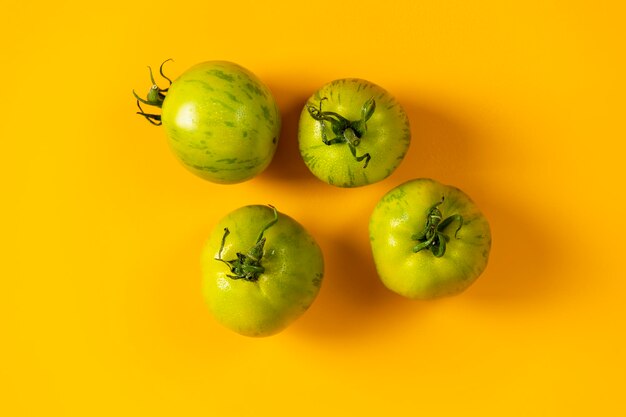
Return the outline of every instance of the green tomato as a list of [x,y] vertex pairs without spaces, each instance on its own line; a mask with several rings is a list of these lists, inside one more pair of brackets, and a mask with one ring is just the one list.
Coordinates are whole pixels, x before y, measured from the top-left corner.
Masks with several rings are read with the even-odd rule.
[[[271,92],[253,73],[234,63],[222,61],[210,61],[196,65],[186,71],[165,89],[158,88],[151,73],[153,85],[146,100],[135,95],[139,103],[162,107],[161,115],[145,113],[141,107],[138,113],[154,124],[164,126],[170,148],[181,163],[193,173],[209,181],[226,184],[242,182],[255,177],[269,165],[275,152],[280,134],[281,120],[279,109]],[[163,74],[161,65],[161,75],[168,80]]]
[[408,118],[402,106],[385,90],[376,84],[360,79],[339,79],[325,85],[311,96],[301,113],[298,136],[300,152],[305,163],[313,174],[324,182],[341,187],[357,187],[377,182],[389,176],[398,166],[403,159],[409,147],[411,135]]
[[378,274],[386,287],[399,294],[412,299],[428,299],[460,293],[469,287],[486,268],[491,246],[491,236],[489,223],[473,201],[460,189],[429,179],[415,179],[400,185],[388,192],[377,204],[370,217],[369,229],[372,252]]
[[203,291],[208,307],[218,322],[240,334],[248,336],[267,336],[280,332],[307,310],[318,294],[324,274],[324,264],[322,252],[315,240],[297,221],[270,206],[252,205],[239,208],[220,220],[208,239],[203,254]]

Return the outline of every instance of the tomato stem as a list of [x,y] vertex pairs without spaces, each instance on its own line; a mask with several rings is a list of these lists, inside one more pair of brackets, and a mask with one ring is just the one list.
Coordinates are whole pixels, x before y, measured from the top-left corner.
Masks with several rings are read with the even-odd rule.
[[228,228],[224,228],[224,234],[222,238],[220,249],[215,260],[219,261],[227,265],[231,273],[226,275],[230,278],[236,280],[241,279],[253,282],[257,281],[260,275],[265,272],[265,268],[260,264],[264,254],[264,247],[266,240],[264,236],[265,231],[275,224],[278,220],[278,213],[275,207],[268,205],[272,208],[274,216],[272,220],[267,223],[261,230],[253,247],[248,250],[246,254],[239,252],[236,253],[236,259],[227,261],[222,258],[222,253],[225,245],[226,239],[230,232]]
[[[312,118],[320,122],[322,129],[322,140],[325,145],[343,144],[347,144],[351,153],[357,162],[365,161],[363,168],[367,167],[371,157],[369,152],[357,157],[357,149],[361,141],[367,130],[367,122],[375,112],[376,104],[373,98],[368,99],[363,105],[361,109],[361,116],[359,120],[351,121],[336,112],[326,111],[322,111],[322,102],[328,99],[325,97],[320,100],[318,108],[311,104],[307,104],[307,110]],[[335,137],[329,140],[326,131],[326,122],[330,123],[330,128]]]
[[427,214],[425,228],[421,233],[417,233],[412,236],[412,240],[420,242],[412,249],[416,253],[429,248],[435,257],[442,257],[446,251],[446,245],[450,238],[443,232],[452,222],[457,221],[459,224],[455,232],[454,237],[458,239],[458,233],[463,225],[463,217],[457,213],[444,219],[442,214],[438,207],[444,202],[444,196],[440,201],[434,204],[429,209]]
[[164,75],[163,70],[163,65],[172,59],[169,59],[160,64],[159,71],[160,75],[169,82],[168,87],[163,89],[158,86],[153,75],[152,68],[148,65],[150,80],[153,84],[147,94],[145,99],[141,97],[133,90],[133,94],[136,99],[136,103],[139,108],[137,114],[142,116],[151,123],[155,125],[162,125],[160,114],[146,113],[141,106],[141,103],[156,107],[161,108],[166,96],[165,94],[169,89],[172,83],[171,79]]

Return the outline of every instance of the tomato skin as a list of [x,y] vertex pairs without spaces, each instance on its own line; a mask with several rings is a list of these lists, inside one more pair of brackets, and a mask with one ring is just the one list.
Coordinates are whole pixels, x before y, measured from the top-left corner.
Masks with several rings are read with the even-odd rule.
[[244,252],[253,246],[261,228],[273,218],[273,211],[269,206],[252,205],[242,207],[232,212],[219,221],[210,235],[204,248],[202,261],[203,273],[203,293],[209,309],[219,323],[244,336],[268,336],[278,333],[303,314],[317,297],[324,276],[324,263],[322,251],[312,236],[294,219],[282,213],[278,213],[278,221],[264,232],[265,242],[262,264],[265,270],[255,282],[227,277],[230,272],[227,266],[215,260],[219,255],[225,227],[230,231],[220,256],[224,259],[235,259],[238,252]]
[[[326,183],[341,187],[359,187],[380,181],[392,174],[399,165],[408,150],[411,138],[411,134],[408,117],[402,107],[391,94],[381,87],[369,81],[355,78],[347,78],[335,80],[323,86],[310,97],[301,114],[298,135],[300,152],[306,165],[315,176]],[[372,158],[364,169],[364,161],[357,161],[350,151],[346,143],[327,145],[323,142],[324,133],[329,140],[335,136],[325,121],[325,129],[320,122],[312,117],[307,109],[309,105],[319,107],[321,100],[323,111],[335,112],[352,121],[360,119],[363,104],[371,98],[375,99],[376,109],[367,123],[367,129],[356,149],[357,156],[369,153]]]
[[[457,294],[468,288],[486,268],[491,246],[491,234],[488,221],[475,204],[464,192],[452,186],[444,185],[432,179],[416,179],[404,183],[389,191],[378,203],[372,213],[369,225],[371,249],[379,276],[386,287],[399,294],[412,299],[429,299]],[[452,222],[446,229],[449,237],[444,255],[436,258],[430,250],[413,251],[417,242],[411,237],[425,229],[428,209],[443,199],[439,207],[443,218],[457,214],[463,217],[463,225],[454,236],[459,222]]]
[[271,162],[279,139],[281,124],[280,111],[270,90],[253,73],[234,63],[223,61],[210,61],[195,65],[175,80],[170,87],[163,103],[161,116],[170,147],[182,164],[193,173],[209,181],[226,184],[242,182],[250,179],[262,172]]

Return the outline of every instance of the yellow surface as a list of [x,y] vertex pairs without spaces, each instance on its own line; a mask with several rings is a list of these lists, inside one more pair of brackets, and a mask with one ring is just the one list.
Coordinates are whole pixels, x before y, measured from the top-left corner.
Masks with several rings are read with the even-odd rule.
[[[623,396],[626,381],[624,227],[625,85],[625,10],[619,1],[404,1],[220,2],[194,1],[30,2],[7,0],[0,15],[2,150],[0,157],[2,204],[0,283],[0,416],[298,416],[335,415],[617,416],[626,414]],[[212,59],[232,60],[255,72],[275,93],[285,121],[278,153],[268,171],[250,182],[232,186],[212,185],[186,172],[168,151],[163,132],[136,116],[131,91],[148,89],[147,68],[171,57],[176,60],[167,68],[174,77],[197,62]],[[316,236],[327,258],[326,278],[319,296],[307,314],[283,333],[267,339],[243,338],[216,324],[201,300],[199,258],[203,241],[219,218],[232,209],[250,203],[270,203],[300,221]],[[493,247],[487,272],[463,295],[433,302],[412,302],[388,292],[376,278],[368,244],[367,220],[375,203],[387,190],[408,179],[424,176],[460,187],[476,201],[492,223]],[[296,149],[297,118],[305,100],[318,86],[340,77],[363,77],[386,87],[404,105],[412,123],[413,143],[402,166],[384,182],[358,189],[338,189],[317,181],[306,169]]]

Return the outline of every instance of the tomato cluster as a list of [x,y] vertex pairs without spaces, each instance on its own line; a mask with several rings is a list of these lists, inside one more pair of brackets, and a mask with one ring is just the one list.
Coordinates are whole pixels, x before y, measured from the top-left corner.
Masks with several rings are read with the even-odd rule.
[[[322,251],[311,234],[295,220],[271,206],[252,205],[239,208],[220,220],[208,238],[203,254],[203,292],[210,310],[220,323],[245,336],[266,336],[279,332],[304,313],[316,298],[324,275],[324,261]],[[164,61],[158,72],[169,83],[167,88],[158,87],[150,70],[152,86],[145,99],[135,94],[140,115],[153,124],[164,126],[169,145],[176,158],[192,173],[214,183],[231,184],[253,179],[270,164],[278,145],[281,127],[280,111],[269,88],[250,71],[232,62],[212,61],[197,64],[173,81],[163,74]],[[369,229],[372,254],[380,280],[392,291],[411,299],[428,299],[461,293],[486,269],[491,245],[490,225],[473,201],[459,189],[422,177],[397,186],[380,199],[370,217]],[[313,175],[328,184],[340,187],[360,187],[383,180],[393,173],[406,155],[412,137],[407,114],[394,97],[380,86],[362,79],[339,79],[324,85],[309,98],[301,113],[298,131],[299,148],[302,159]],[[160,108],[162,113],[147,113],[142,104]]]

